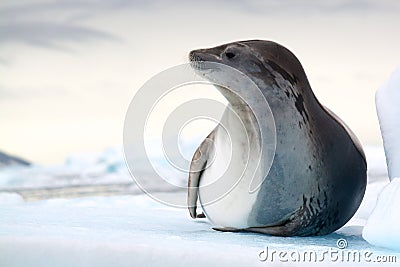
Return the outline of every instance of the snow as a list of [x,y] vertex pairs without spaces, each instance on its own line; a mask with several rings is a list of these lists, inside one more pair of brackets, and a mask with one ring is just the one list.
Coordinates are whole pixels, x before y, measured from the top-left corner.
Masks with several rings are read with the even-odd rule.
[[50,187],[56,187],[87,184],[91,184],[130,183],[132,181],[126,168],[123,157],[122,147],[111,147],[100,153],[84,153],[77,155],[72,155],[66,159],[65,163],[61,165],[55,165],[43,166],[34,164],[28,167],[12,167],[0,169],[0,189],[25,188]]
[[400,211],[397,206],[400,202],[400,178],[395,178],[400,176],[400,122],[398,118],[400,115],[400,109],[398,105],[400,98],[400,66],[398,66],[384,86],[379,89],[376,94],[376,105],[385,151],[389,177],[392,181],[385,186],[379,195],[375,206],[363,230],[363,237],[370,243],[375,245],[389,248],[400,251]]
[[0,206],[16,205],[19,204],[24,203],[24,200],[21,195],[20,195],[16,193],[0,193]]
[[[66,186],[89,185],[126,184],[133,184],[132,178],[127,170],[124,158],[122,145],[106,148],[102,153],[83,153],[71,155],[66,159],[64,164],[43,166],[34,164],[28,167],[12,166],[5,168],[0,168],[0,190],[18,189],[37,188],[44,187],[49,188]],[[169,177],[170,182],[178,185],[182,185],[186,184],[188,174],[174,168],[164,156],[162,149],[160,140],[151,139],[146,141],[149,159],[157,173],[162,177]],[[182,154],[192,155],[200,142],[199,138],[197,137],[191,140],[182,139],[179,145]],[[155,174],[146,170],[142,170],[141,175],[153,175]],[[140,166],[141,159],[139,158],[134,161]]]
[[400,114],[400,108],[399,104],[400,98],[400,66],[398,66],[389,79],[376,93],[376,106],[385,150],[389,174],[389,178],[400,177],[400,136],[400,122],[399,118]]
[[387,178],[388,176],[387,165],[386,163],[385,152],[382,146],[364,146],[363,148],[366,156],[368,167],[368,171],[367,169],[369,179],[380,179],[383,177]]
[[388,180],[381,180],[383,181],[372,182],[368,184],[366,190],[363,201],[362,202],[354,217],[365,220],[366,221],[369,217],[374,209],[376,205],[379,194],[381,191],[389,182]]
[[400,178],[394,178],[393,181],[386,185],[380,194],[376,206],[364,227],[363,234],[364,239],[370,243],[378,246],[387,247],[395,250],[400,251],[400,209],[398,209],[398,205],[400,202]]
[[[93,197],[81,197],[68,199],[58,198],[30,202],[25,200],[18,194],[11,192],[22,187],[39,190],[45,186],[50,188],[60,184],[66,188],[71,185],[97,183],[111,186],[116,182],[127,182],[133,185],[132,180],[126,172],[121,148],[115,147],[98,154],[82,154],[70,156],[63,166],[36,166],[25,168],[9,168],[0,171],[0,182],[3,190],[9,190],[0,194],[0,262],[0,266],[138,266],[146,265],[159,266],[213,266],[217,265],[242,266],[273,265],[278,266],[289,263],[295,263],[297,267],[311,265],[308,261],[294,262],[290,259],[286,262],[276,258],[272,261],[272,252],[318,253],[319,259],[327,251],[355,251],[360,254],[368,252],[372,261],[377,260],[377,256],[396,256],[400,261],[400,252],[381,247],[373,238],[379,238],[381,234],[389,235],[391,227],[371,219],[385,215],[385,220],[391,218],[386,210],[380,211],[375,210],[367,224],[370,229],[386,228],[366,238],[372,245],[365,241],[362,236],[363,228],[367,221],[377,202],[378,196],[382,189],[388,190],[388,181],[383,147],[367,147],[365,150],[369,167],[368,174],[368,184],[365,198],[356,214],[344,227],[329,235],[320,237],[275,237],[251,233],[225,233],[214,231],[207,219],[191,219],[187,210],[164,205],[143,194]],[[359,263],[324,258],[324,266],[335,265],[337,261],[353,266],[365,264],[366,259],[362,258]],[[186,192],[159,192],[165,195],[185,202]],[[161,170],[167,164],[161,160],[161,156],[149,155]],[[348,245],[347,249],[338,249],[336,242],[343,238]],[[259,256],[266,256],[261,251],[268,251],[269,258],[264,262],[259,260]],[[385,199],[379,198],[378,205],[386,206]],[[396,202],[394,193],[387,195]],[[180,182],[186,182],[188,177],[182,177]],[[196,145],[186,146],[193,150]]]
[[[206,219],[192,220],[189,216],[187,210],[168,207],[154,201],[145,195],[137,196],[95,197],[72,199],[56,199],[27,203],[21,205],[0,207],[0,266],[141,266],[145,265],[158,266],[251,266],[266,264],[282,265],[282,261],[275,259],[272,263],[270,257],[265,263],[259,260],[259,253],[267,247],[269,251],[290,251],[290,250],[323,252],[330,249],[340,251],[336,245],[337,240],[341,238],[345,239],[350,250],[373,252],[373,257],[380,255],[391,255],[399,257],[395,252],[371,246],[360,237],[360,225],[352,224],[328,236],[303,238],[299,237],[282,238],[250,233],[224,233],[214,231]],[[296,266],[306,266],[310,263],[296,263]],[[185,197],[185,194],[174,194],[175,197]],[[329,266],[331,262],[327,260],[324,265]]]

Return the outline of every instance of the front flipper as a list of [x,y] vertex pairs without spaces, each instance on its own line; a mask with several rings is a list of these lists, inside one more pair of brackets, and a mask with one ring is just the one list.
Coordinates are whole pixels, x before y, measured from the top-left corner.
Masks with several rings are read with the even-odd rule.
[[203,213],[199,214],[196,213],[198,196],[199,185],[201,177],[207,165],[207,161],[209,156],[209,152],[212,145],[212,141],[214,137],[214,132],[211,132],[209,136],[203,141],[194,154],[191,164],[190,169],[188,184],[188,207],[191,218],[205,218],[205,215]]
[[196,218],[206,218],[205,214],[203,212],[201,213],[196,215]]

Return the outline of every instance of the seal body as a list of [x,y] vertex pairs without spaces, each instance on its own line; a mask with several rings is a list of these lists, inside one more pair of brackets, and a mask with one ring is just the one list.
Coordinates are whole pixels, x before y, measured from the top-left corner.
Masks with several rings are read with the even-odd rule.
[[[247,132],[254,136],[246,139],[236,130],[238,126],[233,122],[232,115],[224,114],[220,121],[225,123],[232,144],[230,158],[226,154],[227,135],[219,124],[208,137],[214,143],[203,142],[194,156],[191,170],[197,169],[201,165],[205,166],[210,154],[215,156],[214,163],[198,172],[190,172],[189,179],[188,204],[191,216],[196,217],[196,203],[198,198],[207,217],[222,231],[249,231],[282,236],[304,236],[329,234],[344,225],[354,214],[362,201],[366,186],[366,159],[359,141],[347,126],[332,112],[320,104],[313,93],[305,73],[299,61],[289,50],[274,42],[257,40],[252,40],[226,44],[215,48],[194,50],[190,54],[191,62],[214,62],[224,64],[234,68],[248,76],[260,89],[267,100],[274,117],[276,129],[276,152],[268,174],[257,191],[250,194],[248,190],[253,173],[242,173],[244,162],[253,163],[263,140],[257,133],[257,127],[248,106],[229,91],[217,87],[230,103],[228,107],[234,110],[243,122]],[[218,197],[227,187],[232,189]],[[232,88],[239,91],[247,88]],[[197,68],[200,73],[205,70]],[[239,181],[234,177],[240,177]]]

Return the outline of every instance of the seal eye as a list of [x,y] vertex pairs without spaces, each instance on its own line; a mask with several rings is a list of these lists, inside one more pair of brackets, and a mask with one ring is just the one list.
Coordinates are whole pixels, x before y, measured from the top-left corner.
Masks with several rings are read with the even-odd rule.
[[235,54],[231,52],[226,52],[225,54],[228,59],[231,59],[235,57]]

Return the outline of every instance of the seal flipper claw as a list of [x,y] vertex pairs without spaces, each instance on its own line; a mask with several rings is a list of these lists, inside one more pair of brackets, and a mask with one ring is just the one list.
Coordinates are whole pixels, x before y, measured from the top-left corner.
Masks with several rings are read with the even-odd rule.
[[197,214],[196,218],[206,218],[206,216],[203,212],[199,214]]

